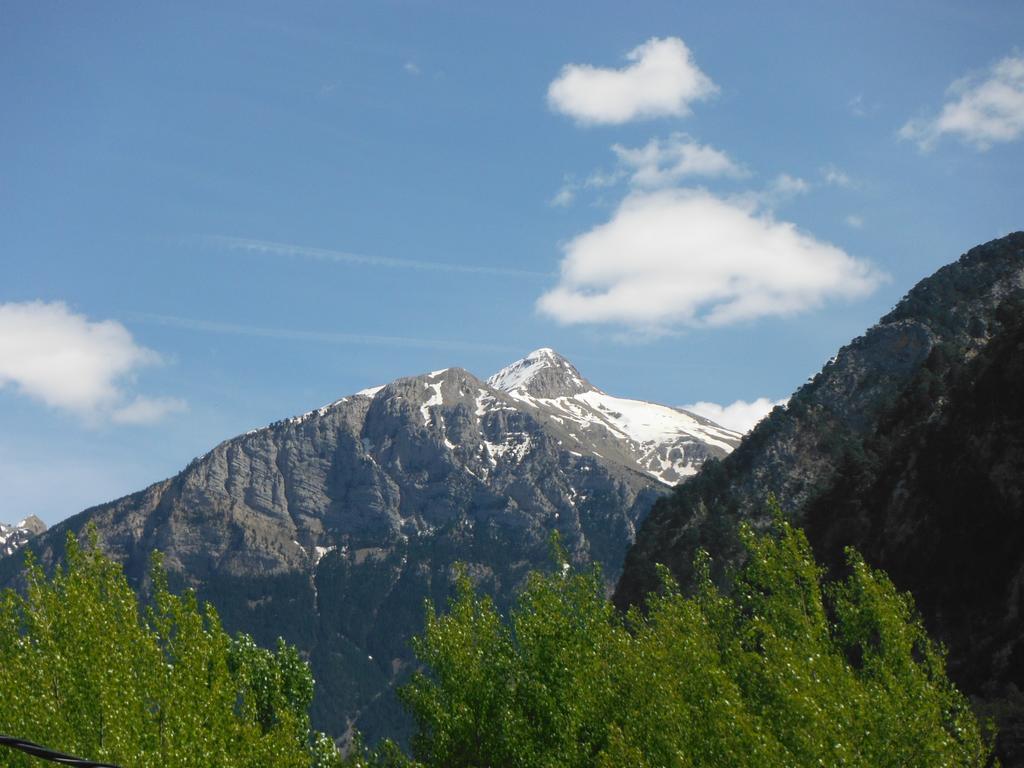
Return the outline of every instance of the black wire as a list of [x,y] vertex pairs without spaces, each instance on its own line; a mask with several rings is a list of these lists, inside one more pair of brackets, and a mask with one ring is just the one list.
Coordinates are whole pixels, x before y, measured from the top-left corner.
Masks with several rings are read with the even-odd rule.
[[7,746],[37,757],[57,763],[84,768],[120,768],[115,765],[93,761],[75,757],[48,749],[32,742],[0,734],[0,746]]

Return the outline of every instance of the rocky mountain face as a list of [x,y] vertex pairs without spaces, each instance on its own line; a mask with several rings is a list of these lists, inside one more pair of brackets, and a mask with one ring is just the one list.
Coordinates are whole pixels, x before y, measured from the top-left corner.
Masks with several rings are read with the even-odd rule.
[[[79,532],[90,521],[98,527],[103,547],[124,563],[128,575],[142,583],[151,551],[161,550],[177,586],[191,586],[216,606],[226,626],[250,632],[267,644],[280,635],[308,653],[318,683],[313,724],[339,737],[354,725],[371,739],[405,721],[392,692],[412,661],[407,639],[421,629],[425,599],[442,605],[449,595],[455,562],[464,562],[477,582],[505,605],[530,570],[549,566],[551,533],[555,532],[576,564],[600,563],[612,586],[639,522],[659,496],[710,458],[724,457],[741,436],[685,411],[610,396],[589,384],[565,358],[543,348],[483,381],[464,370],[453,367],[366,390],[319,409],[224,442],[173,477],[123,499],[88,510],[58,525],[32,544],[45,564],[59,558],[67,531]],[[0,584],[13,578],[20,558],[0,559]]]
[[845,348],[783,408],[778,408],[725,460],[707,464],[695,478],[655,505],[630,552],[615,598],[622,606],[639,601],[655,584],[654,563],[664,563],[685,583],[697,547],[711,552],[719,579],[726,583],[725,568],[738,560],[736,529],[741,521],[766,526],[765,501],[773,493],[789,516],[803,525],[817,554],[829,568],[842,569],[844,546],[857,547],[870,563],[887,571],[899,587],[911,591],[930,631],[950,648],[950,675],[977,703],[982,713],[996,717],[1003,765],[1024,765],[1024,434],[1024,232],[977,247],[917,285],[886,318]]
[[0,557],[11,555],[26,544],[34,537],[46,531],[47,527],[43,521],[33,514],[16,523],[12,524],[0,523]]

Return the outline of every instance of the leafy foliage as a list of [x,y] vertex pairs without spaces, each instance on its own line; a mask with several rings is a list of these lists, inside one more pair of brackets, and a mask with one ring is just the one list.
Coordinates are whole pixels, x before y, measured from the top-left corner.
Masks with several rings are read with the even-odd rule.
[[[89,544],[82,548],[73,536],[68,537],[66,564],[49,578],[29,557],[25,597],[7,590],[0,603],[0,730],[88,758],[136,767],[217,768],[268,766],[304,768],[336,765],[339,759],[333,743],[321,735],[310,736],[308,710],[313,692],[313,677],[295,649],[280,642],[276,652],[260,648],[247,635],[228,636],[211,607],[200,608],[193,594],[172,595],[157,556],[151,570],[151,598],[143,609],[118,565],[100,553],[92,530]],[[5,766],[35,766],[34,758],[4,753]]]
[[[228,636],[211,608],[199,606],[193,594],[173,595],[157,557],[151,573],[151,597],[143,608],[118,567],[97,550],[95,538],[84,548],[69,536],[66,565],[48,579],[30,560],[26,596],[6,592],[0,605],[0,729],[90,758],[135,766],[377,768],[424,766],[590,767],[647,766],[984,766],[992,753],[965,699],[946,678],[943,653],[925,634],[910,599],[851,550],[846,579],[826,583],[805,538],[776,515],[775,531],[760,536],[747,529],[740,535],[747,554],[727,594],[715,587],[707,555],[697,558],[698,589],[685,596],[663,568],[661,593],[650,597],[647,614],[634,609],[624,618],[609,602],[600,569],[574,573],[561,551],[553,574],[533,573],[506,621],[488,597],[479,596],[464,571],[447,615],[428,610],[425,633],[414,644],[425,667],[401,693],[419,725],[412,761],[387,740],[370,754],[358,743],[345,760],[328,737],[310,733],[308,713],[314,685],[307,666],[292,646],[261,649],[247,635]],[[29,766],[32,758],[10,753],[4,765]]]
[[826,583],[805,538],[777,515],[773,532],[759,536],[745,528],[741,536],[747,555],[727,595],[714,586],[707,556],[697,558],[698,588],[692,596],[683,595],[663,568],[661,593],[650,598],[646,615],[634,608],[624,620],[607,600],[599,571],[573,573],[566,564],[550,575],[534,574],[506,622],[487,597],[479,597],[463,572],[449,613],[441,617],[429,609],[425,634],[415,642],[417,654],[427,667],[402,692],[420,727],[413,746],[416,757],[428,766],[679,766],[985,766],[991,751],[965,699],[945,677],[943,652],[926,635],[909,599],[852,551],[848,553],[849,574],[842,582]]

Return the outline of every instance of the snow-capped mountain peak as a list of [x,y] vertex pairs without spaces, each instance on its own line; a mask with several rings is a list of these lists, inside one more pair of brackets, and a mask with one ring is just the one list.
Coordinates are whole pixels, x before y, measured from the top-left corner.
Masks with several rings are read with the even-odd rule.
[[546,347],[535,350],[523,358],[503,368],[488,379],[486,383],[495,388],[506,392],[548,399],[575,395],[596,389],[579,372],[572,363],[552,349]]
[[706,457],[727,455],[738,443],[742,435],[689,412],[652,403],[611,396],[589,383],[569,361],[550,348],[541,348],[502,369],[487,380],[490,386],[504,392],[523,407],[552,419],[566,429],[570,437],[589,452],[633,466],[664,483],[672,485],[695,473]]

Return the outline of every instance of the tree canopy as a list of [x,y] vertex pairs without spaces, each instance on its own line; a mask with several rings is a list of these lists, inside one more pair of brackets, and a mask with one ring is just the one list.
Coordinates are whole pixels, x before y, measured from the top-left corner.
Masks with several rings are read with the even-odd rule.
[[774,530],[763,535],[744,530],[745,565],[734,573],[728,594],[713,586],[706,556],[698,559],[699,586],[693,595],[683,595],[664,570],[660,594],[650,597],[646,614],[634,609],[624,618],[608,602],[599,572],[572,573],[567,563],[549,575],[534,574],[506,622],[462,573],[449,613],[441,616],[429,609],[425,633],[415,644],[425,669],[402,691],[420,729],[413,743],[415,756],[428,766],[602,767],[625,766],[832,766],[897,767],[984,766],[990,757],[990,744],[964,698],[946,678],[943,650],[928,638],[910,599],[851,550],[846,578],[827,583],[803,534],[777,516]]
[[[332,741],[311,733],[307,711],[314,691],[311,673],[295,649],[280,642],[275,652],[260,648],[244,633],[233,637],[223,630],[212,607],[198,605],[193,594],[172,595],[158,556],[154,558],[149,599],[143,607],[118,565],[99,552],[94,531],[85,547],[69,535],[66,562],[49,577],[28,557],[26,594],[5,591],[0,604],[0,731],[86,758],[139,768],[223,768],[267,766],[305,768],[337,759]],[[34,758],[4,750],[3,763],[14,768],[40,765]]]
[[[714,585],[707,555],[697,559],[698,585],[692,594],[684,594],[663,568],[661,591],[624,616],[608,600],[600,570],[574,571],[561,555],[553,573],[533,573],[506,619],[461,571],[447,614],[428,609],[425,632],[413,642],[422,667],[400,694],[417,722],[412,761],[390,742],[369,753],[358,744],[344,761],[329,738],[311,731],[308,712],[314,686],[308,667],[295,649],[281,642],[274,651],[260,648],[247,635],[228,635],[210,606],[199,606],[193,594],[172,595],[158,557],[154,559],[147,599],[142,605],[118,565],[99,553],[94,534],[85,547],[69,537],[66,563],[49,577],[29,557],[25,595],[7,591],[0,602],[0,730],[91,759],[142,768],[290,768],[399,768],[403,766],[543,768],[844,766],[874,768],[986,766],[992,745],[964,697],[946,678],[944,652],[926,633],[909,597],[850,550],[846,577],[830,582],[815,562],[805,536],[776,515],[773,531],[740,534],[747,555],[726,593]],[[33,758],[5,753],[5,766],[32,766]]]

